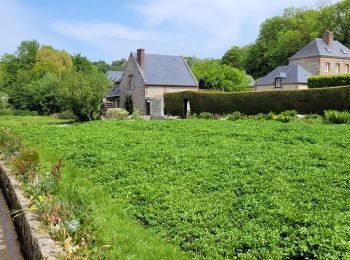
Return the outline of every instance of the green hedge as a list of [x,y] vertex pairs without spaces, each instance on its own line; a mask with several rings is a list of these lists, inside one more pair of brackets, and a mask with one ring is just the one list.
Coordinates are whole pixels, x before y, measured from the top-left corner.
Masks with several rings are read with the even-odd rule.
[[308,84],[309,88],[321,88],[325,87],[344,86],[350,86],[350,74],[338,74],[336,75],[325,75],[313,76],[308,78]]
[[191,91],[176,93],[168,93],[164,95],[165,103],[165,115],[184,116],[185,109],[184,102],[187,99],[190,103],[191,112],[194,113],[208,112],[218,114],[227,114],[236,111],[249,115],[255,115],[261,113],[267,113],[271,112],[279,113],[286,110],[290,110],[294,109],[303,114],[322,114],[324,110],[350,110],[350,87],[337,87],[333,88],[312,89],[293,91],[277,91],[255,92],[243,92],[229,93],[219,92],[213,93]]

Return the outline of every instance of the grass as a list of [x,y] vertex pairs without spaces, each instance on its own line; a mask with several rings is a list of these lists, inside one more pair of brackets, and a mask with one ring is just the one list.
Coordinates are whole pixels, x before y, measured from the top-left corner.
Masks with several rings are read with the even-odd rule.
[[67,164],[61,185],[61,197],[79,206],[81,210],[89,214],[76,216],[87,217],[86,222],[91,224],[91,236],[95,239],[86,255],[91,258],[95,257],[137,259],[228,258],[350,258],[350,207],[350,125],[329,125],[318,123],[309,124],[309,120],[286,123],[254,120],[224,121],[204,120],[92,122],[61,127],[62,121],[41,117],[0,117],[0,124],[11,128],[31,146],[39,150],[44,161],[54,161],[61,156]]

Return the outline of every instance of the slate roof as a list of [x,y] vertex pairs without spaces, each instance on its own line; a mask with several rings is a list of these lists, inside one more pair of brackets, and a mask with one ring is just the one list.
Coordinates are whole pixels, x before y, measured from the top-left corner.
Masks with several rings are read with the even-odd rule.
[[280,73],[286,73],[286,78],[282,82],[286,84],[299,83],[307,84],[307,78],[312,75],[312,74],[300,66],[295,64],[289,64],[291,65],[277,67],[277,68],[268,74],[264,77],[258,80],[255,84],[256,85],[270,85],[275,84],[275,79],[279,77],[280,77]]
[[[182,56],[161,55],[157,54],[147,54],[146,52],[144,62],[144,70],[143,74],[147,85],[154,85],[187,86],[199,86],[196,80],[186,62]],[[137,54],[133,54],[135,58]]]
[[125,72],[121,71],[107,71],[106,75],[108,80],[110,80],[114,82],[120,82],[123,74]]
[[119,88],[115,88],[110,92],[111,93],[106,96],[107,98],[118,97],[120,96],[120,89]]
[[322,39],[317,38],[311,42],[291,57],[290,60],[310,57],[321,56],[331,57],[342,58],[346,58],[350,59],[350,49],[345,46],[339,42],[338,41],[334,41],[332,46],[328,46]]

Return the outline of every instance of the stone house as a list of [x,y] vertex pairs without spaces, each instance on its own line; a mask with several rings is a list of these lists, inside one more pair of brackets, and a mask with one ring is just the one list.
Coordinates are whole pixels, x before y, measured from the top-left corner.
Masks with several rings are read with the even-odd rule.
[[124,108],[125,99],[129,94],[132,98],[134,109],[138,110],[145,115],[149,115],[154,118],[162,117],[164,112],[164,100],[163,96],[165,93],[186,91],[191,90],[198,91],[198,83],[191,70],[185,60],[182,56],[176,56],[153,54],[145,53],[145,49],[138,49],[136,53],[131,53],[128,60],[119,86],[120,96],[120,101],[119,106]]
[[[339,74],[340,73],[350,73],[350,51],[346,46],[335,40],[332,32],[327,31],[324,35],[322,39],[315,39],[312,41],[302,49],[289,58],[289,65],[279,67],[275,70],[257,81],[254,87],[254,91],[277,90],[295,90],[307,88],[307,77],[314,75]],[[287,74],[282,74],[282,77],[276,74],[276,70]],[[296,78],[295,71],[299,72]],[[293,76],[288,75],[288,70],[292,75]],[[297,78],[298,82],[294,82]]]

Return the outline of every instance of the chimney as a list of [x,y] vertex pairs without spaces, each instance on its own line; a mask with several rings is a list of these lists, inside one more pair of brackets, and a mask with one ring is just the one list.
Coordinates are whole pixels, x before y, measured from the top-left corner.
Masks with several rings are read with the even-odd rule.
[[142,71],[144,71],[144,61],[145,53],[145,49],[141,49],[143,48],[137,50],[137,61]]
[[332,46],[333,44],[334,38],[334,34],[331,32],[327,30],[324,34],[323,36],[323,40],[328,46]]

